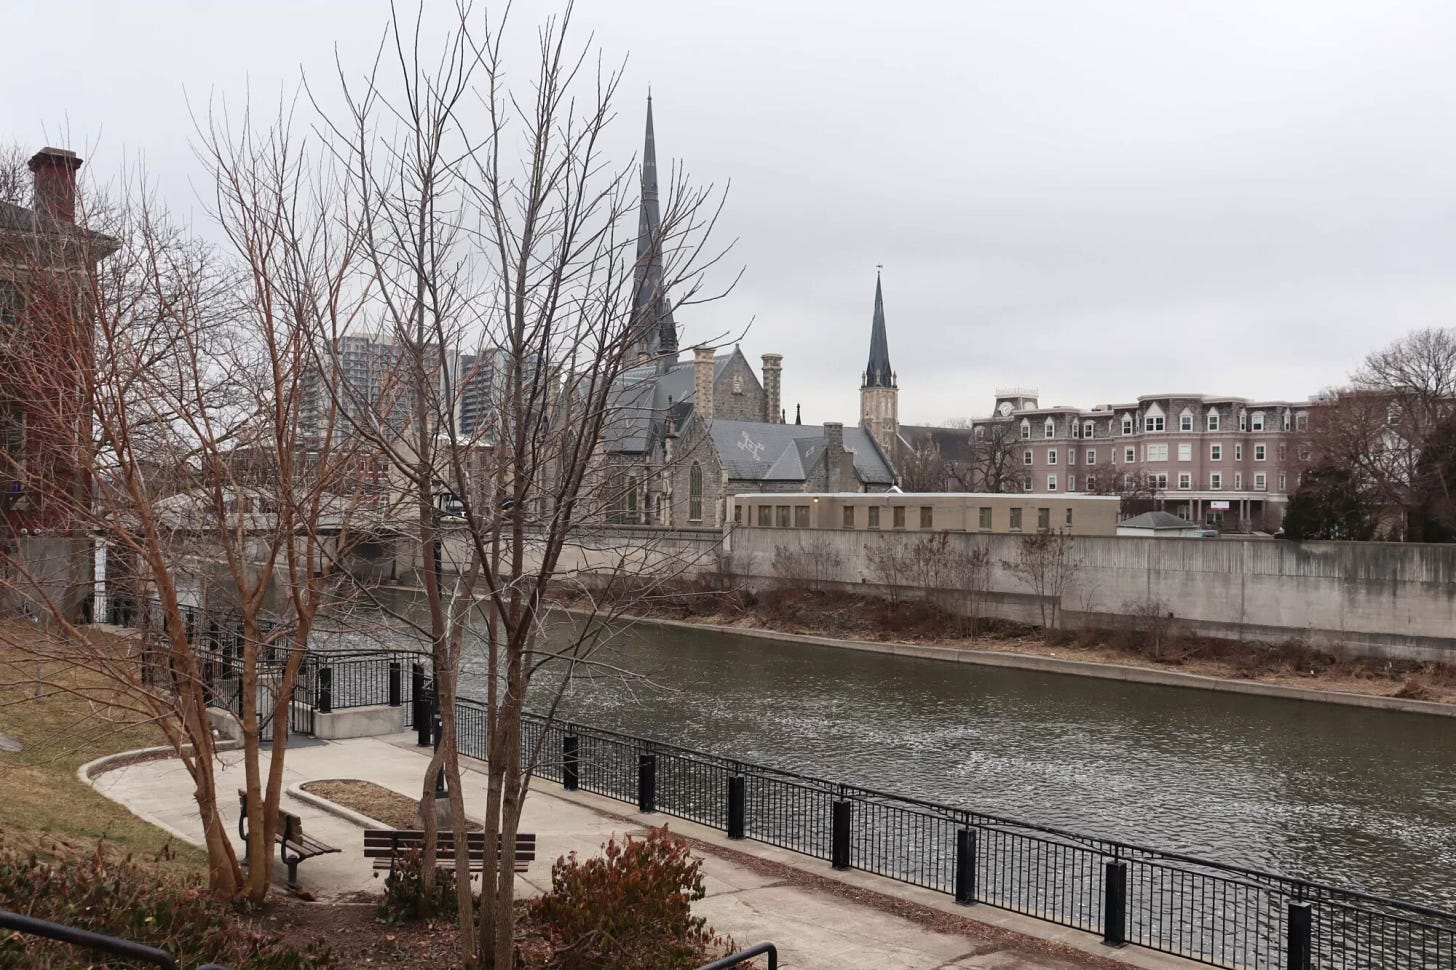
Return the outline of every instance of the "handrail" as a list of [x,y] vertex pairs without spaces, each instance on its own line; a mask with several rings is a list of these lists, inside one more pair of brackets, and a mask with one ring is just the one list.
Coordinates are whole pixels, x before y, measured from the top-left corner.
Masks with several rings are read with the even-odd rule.
[[765,942],[750,947],[700,967],[696,970],[728,970],[747,960],[759,955],[768,955],[768,970],[777,970],[777,950],[774,944]]
[[[177,963],[170,953],[162,949],[75,927],[0,909],[0,928],[51,939],[77,946],[151,964],[169,970],[177,970]],[[211,963],[198,967],[198,970],[229,970],[219,965]]]

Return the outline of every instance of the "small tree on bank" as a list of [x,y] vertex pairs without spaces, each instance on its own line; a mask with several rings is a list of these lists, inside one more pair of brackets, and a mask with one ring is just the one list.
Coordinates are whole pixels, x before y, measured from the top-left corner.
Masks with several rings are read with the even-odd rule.
[[1043,629],[1049,631],[1057,628],[1062,600],[1070,584],[1075,566],[1071,554],[1074,540],[1069,532],[1046,530],[1022,536],[1016,558],[1005,563],[1006,568],[1025,585],[1036,598]]

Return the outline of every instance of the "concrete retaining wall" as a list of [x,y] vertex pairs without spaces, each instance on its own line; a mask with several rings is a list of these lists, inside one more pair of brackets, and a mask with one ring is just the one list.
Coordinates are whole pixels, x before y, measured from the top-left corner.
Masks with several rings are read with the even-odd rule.
[[[1456,545],[1167,539],[1124,537],[1079,537],[1071,545],[1074,574],[1061,602],[1064,626],[1116,626],[1137,605],[1159,602],[1193,633],[1276,642],[1299,636],[1319,648],[1396,658],[1456,660]],[[868,552],[876,544],[917,542],[915,535],[889,532],[739,528],[729,540],[734,571],[756,582],[779,580],[772,563],[777,546],[810,546],[825,550],[826,585],[881,593]],[[984,612],[997,618],[1039,623],[1038,601],[1008,566],[1020,553],[1021,536],[949,533],[952,549],[986,548],[994,565]],[[912,595],[930,595],[950,609],[964,611],[966,597],[960,590],[911,590]]]

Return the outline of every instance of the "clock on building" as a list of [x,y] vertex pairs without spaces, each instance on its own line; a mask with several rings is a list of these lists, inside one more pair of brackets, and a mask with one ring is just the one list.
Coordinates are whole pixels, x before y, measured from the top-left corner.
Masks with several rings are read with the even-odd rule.
[[1003,401],[998,407],[999,414],[1004,417],[1009,417],[1014,410],[1014,404],[1010,401]]

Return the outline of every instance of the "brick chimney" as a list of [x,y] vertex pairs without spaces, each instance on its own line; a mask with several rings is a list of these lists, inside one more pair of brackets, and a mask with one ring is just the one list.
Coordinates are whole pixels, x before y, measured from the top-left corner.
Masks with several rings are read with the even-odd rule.
[[844,454],[843,424],[839,422],[826,422],[824,426],[824,460],[826,472],[826,490],[831,493],[845,490],[841,474]]
[[784,418],[780,403],[781,387],[782,355],[775,353],[762,354],[762,369],[765,398],[764,421],[768,423],[781,423]]
[[28,166],[34,175],[34,210],[61,222],[75,223],[76,173],[83,161],[73,152],[65,149],[45,147],[29,160]]
[[713,348],[697,347],[694,352],[695,390],[694,406],[700,419],[704,421],[711,421],[714,416],[714,388],[715,354]]

